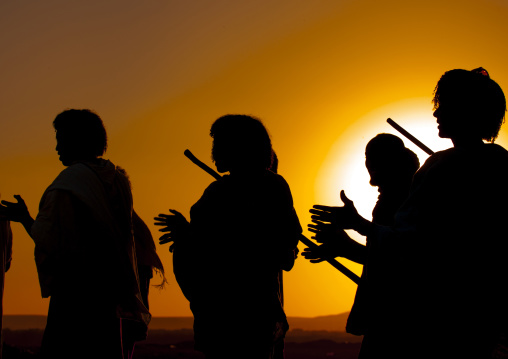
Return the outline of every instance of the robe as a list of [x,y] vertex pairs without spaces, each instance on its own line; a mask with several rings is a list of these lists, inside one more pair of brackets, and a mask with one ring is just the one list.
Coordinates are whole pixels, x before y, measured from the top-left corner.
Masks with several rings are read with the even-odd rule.
[[41,348],[43,356],[52,358],[75,357],[115,358],[122,357],[122,345],[121,328],[130,332],[129,336],[139,340],[145,335],[150,315],[141,298],[132,225],[132,197],[129,182],[124,172],[107,160],[99,160],[98,164],[77,162],[63,170],[45,192],[40,202],[39,211],[32,228],[31,234],[35,244],[35,257],[42,297],[51,297],[46,327]]
[[281,176],[267,170],[247,178],[231,175],[212,183],[191,209],[190,236],[188,240],[175,243],[174,256],[174,272],[181,289],[189,301],[194,318],[195,347],[211,357],[269,358],[275,342],[283,336],[289,327],[283,309],[279,273],[281,268],[290,269],[292,265],[287,267],[288,252],[292,255],[302,230],[295,211],[289,186]]

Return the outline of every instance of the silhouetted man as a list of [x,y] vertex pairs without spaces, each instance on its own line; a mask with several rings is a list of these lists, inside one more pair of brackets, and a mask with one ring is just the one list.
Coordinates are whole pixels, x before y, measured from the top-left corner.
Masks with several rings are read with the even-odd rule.
[[133,233],[133,205],[130,183],[124,170],[101,158],[107,147],[106,131],[99,116],[88,110],[72,110],[61,112],[53,122],[56,133],[57,144],[56,148],[61,162],[66,167],[46,190],[41,200],[37,217],[34,222],[20,196],[15,196],[18,203],[2,202],[1,212],[12,220],[21,222],[35,242],[35,256],[42,296],[51,297],[49,307],[47,322],[41,347],[43,358],[128,358],[132,353],[134,341],[145,337],[150,315],[141,297]]
[[192,207],[190,225],[177,211],[170,211],[175,215],[158,215],[156,225],[167,226],[161,230],[172,232],[161,237],[161,244],[174,239],[174,273],[184,294],[189,301],[194,317],[195,348],[205,353],[207,359],[223,358],[272,358],[279,339],[283,337],[288,328],[286,317],[281,303],[279,275],[280,268],[290,270],[294,262],[287,260],[287,256],[296,248],[301,232],[301,227],[294,209],[290,189],[283,177],[268,170],[272,162],[272,150],[270,138],[263,124],[257,119],[243,115],[227,115],[216,120],[211,128],[210,134],[213,138],[212,156],[219,172],[229,174],[214,182],[206,189],[203,195]]
[[368,235],[374,249],[388,261],[398,261],[401,265],[398,280],[405,290],[398,292],[399,312],[395,317],[398,321],[399,331],[394,334],[393,357],[458,358],[482,358],[497,357],[506,346],[506,328],[508,321],[508,262],[506,258],[508,251],[507,232],[505,222],[508,217],[508,186],[508,152],[500,146],[482,141],[494,142],[506,113],[506,101],[503,92],[497,83],[492,80],[483,68],[472,70],[452,70],[445,73],[438,82],[434,94],[434,105],[440,138],[451,138],[454,147],[432,155],[415,175],[408,199],[397,213],[394,227],[385,227],[371,223],[359,216],[352,202],[343,195],[344,207],[315,206],[313,217]]
[[[386,261],[384,256],[379,256],[376,250],[372,250],[372,244],[367,236],[366,247],[353,240],[341,229],[314,219],[314,223],[309,225],[309,229],[315,233],[315,237],[318,242],[325,243],[316,250],[306,249],[302,254],[313,262],[320,262],[327,258],[339,256],[347,258],[358,263],[363,264],[362,279],[358,286],[353,306],[347,322],[346,331],[356,335],[364,335],[360,352],[359,358],[390,357],[392,349],[393,332],[399,329],[391,326],[394,314],[398,311],[397,302],[392,300],[393,294],[401,289],[400,284],[396,280],[399,268],[397,262]],[[419,167],[419,160],[415,153],[405,147],[403,141],[396,136],[389,134],[379,134],[368,142],[365,152],[366,160],[365,164],[370,176],[370,185],[378,187],[379,197],[372,213],[373,222],[380,225],[389,226],[394,224],[395,214],[408,196],[413,176]],[[387,291],[392,293],[388,300],[385,294]]]

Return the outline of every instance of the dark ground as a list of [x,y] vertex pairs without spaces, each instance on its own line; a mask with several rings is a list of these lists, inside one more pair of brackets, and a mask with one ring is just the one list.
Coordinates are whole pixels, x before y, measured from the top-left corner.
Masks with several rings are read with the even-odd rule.
[[[285,349],[285,359],[331,359],[335,358],[348,359],[356,359],[360,348],[361,337],[355,337],[342,332],[313,331],[293,330],[287,334]],[[134,359],[203,359],[202,354],[193,350],[193,330],[183,329],[181,330],[151,330],[146,341],[137,343],[134,354]],[[23,330],[14,330],[4,329],[3,333],[4,339],[3,359],[36,359],[43,331],[39,329]]]

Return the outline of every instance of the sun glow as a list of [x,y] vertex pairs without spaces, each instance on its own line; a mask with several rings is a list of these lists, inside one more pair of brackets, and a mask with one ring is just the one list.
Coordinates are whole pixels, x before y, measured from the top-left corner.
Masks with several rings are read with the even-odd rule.
[[[451,147],[451,142],[438,137],[435,119],[432,115],[432,106],[430,98],[416,98],[401,101],[384,106],[366,114],[340,134],[324,161],[315,183],[316,189],[316,203],[328,205],[343,205],[338,195],[342,189],[354,203],[360,214],[366,218],[371,220],[371,213],[378,196],[377,187],[372,187],[369,183],[370,178],[365,167],[365,147],[369,140],[379,133],[390,133],[402,138],[406,146],[417,153],[421,166],[429,156],[427,154],[393,128],[386,122],[386,118],[391,118],[423,143],[434,151],[442,150]],[[364,243],[365,239],[355,233],[350,234],[359,242]]]

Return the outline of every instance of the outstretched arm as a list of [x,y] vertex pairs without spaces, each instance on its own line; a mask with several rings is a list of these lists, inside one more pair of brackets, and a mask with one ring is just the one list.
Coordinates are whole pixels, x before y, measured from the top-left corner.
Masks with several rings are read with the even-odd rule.
[[315,248],[306,248],[302,254],[307,259],[314,263],[317,263],[330,258],[334,258],[340,256],[361,264],[365,264],[366,261],[367,251],[366,247],[352,239],[345,231],[331,224],[313,220],[314,223],[308,225],[309,231],[315,234],[312,238],[323,245]]
[[169,246],[169,251],[173,252],[175,243],[178,241],[185,240],[189,232],[190,224],[184,216],[180,212],[171,209],[168,211],[172,214],[160,214],[156,217],[154,217],[155,222],[153,223],[157,226],[162,226],[164,227],[158,230],[161,232],[169,232],[162,235],[159,239],[159,244],[165,244],[170,242],[174,242]]
[[311,218],[314,223],[330,223],[339,228],[344,229],[352,229],[365,236],[369,234],[372,228],[373,224],[358,214],[353,202],[347,198],[343,190],[340,193],[340,197],[344,204],[342,207],[335,207],[319,205],[314,205],[310,212],[312,214]]
[[[302,256],[308,260],[312,263],[320,263],[324,261],[332,260],[337,257],[341,257],[346,258],[354,262],[364,265],[366,262],[366,253],[356,253],[356,255],[351,253],[345,253],[341,250],[339,251],[331,245],[323,244],[315,247],[308,247],[303,250]],[[367,249],[365,247],[358,243],[358,245],[363,247],[363,249]]]
[[24,201],[20,195],[14,195],[15,200],[16,199],[17,203],[2,200],[0,206],[0,218],[11,221],[16,222],[20,222],[24,227],[31,238],[31,231],[34,220],[31,216],[26,205]]

